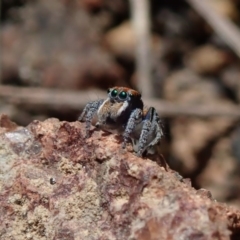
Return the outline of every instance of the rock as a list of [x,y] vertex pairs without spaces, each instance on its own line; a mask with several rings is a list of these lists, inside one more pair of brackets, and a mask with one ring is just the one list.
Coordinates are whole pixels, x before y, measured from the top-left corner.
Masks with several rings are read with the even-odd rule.
[[85,9],[80,6],[77,2],[59,1],[55,0],[51,1],[43,0],[41,1],[29,2],[29,3],[15,10],[15,21],[4,25],[1,37],[3,44],[4,53],[2,57],[3,82],[7,83],[18,80],[20,84],[26,85],[70,89],[88,88],[94,86],[104,88],[113,85],[123,85],[125,72],[123,68],[115,62],[113,58],[102,45],[102,30],[106,25],[108,20],[104,16],[94,17]]
[[10,120],[7,115],[2,114],[1,116],[0,114],[0,128],[2,132],[14,130],[17,128],[17,124],[13,123],[15,122],[10,121]]
[[233,20],[237,20],[239,15],[239,14],[236,8],[237,8],[236,3],[233,2],[235,1],[223,0],[209,0],[209,4],[211,4],[211,5],[217,12],[225,17],[229,18]]
[[[84,138],[85,131],[84,124],[77,122],[61,122],[56,119],[49,119],[43,122],[34,121],[26,127],[18,127],[12,131],[11,124],[1,125],[0,146],[0,190],[0,197],[1,201],[0,210],[0,238],[4,240],[9,239],[39,239],[43,240],[56,239],[148,239],[230,239],[231,234],[237,233],[240,228],[240,212],[215,201],[204,191],[197,191],[177,173],[171,170],[167,171],[153,160],[138,158],[128,150],[122,150],[119,137],[99,131],[94,131],[89,139]],[[1,122],[11,122],[5,117],[1,117]]]
[[109,49],[116,55],[125,57],[129,58],[133,60],[135,55],[136,42],[136,38],[130,22],[125,22],[120,25],[106,33],[105,38],[106,43]]
[[225,69],[222,74],[222,81],[224,85],[228,90],[231,95],[231,96],[236,102],[240,103],[240,83],[239,79],[240,75],[240,69],[236,66],[232,66]]
[[[202,119],[194,117],[184,117],[180,116],[171,120],[171,133],[172,137],[171,148],[171,154],[174,160],[172,167],[177,168],[176,165],[180,163],[181,165],[179,169],[183,175],[194,177],[208,164],[214,147],[219,139],[230,131],[236,124],[237,120],[229,118],[223,118],[215,117]],[[216,81],[211,81],[211,78],[202,78],[191,71],[185,69],[183,70],[177,71],[168,77],[165,81],[164,89],[165,99],[178,103],[189,104],[189,107],[196,105],[209,105],[220,104],[224,106],[227,106],[232,103],[226,98],[224,98],[221,89]]]
[[[118,26],[108,31],[105,36],[105,40],[106,44],[108,47],[116,56],[129,59],[130,60],[134,60],[135,56],[135,52],[137,40],[132,25],[129,21],[124,22]],[[156,52],[159,52],[162,46],[162,42],[160,38],[160,37],[155,34],[151,34],[151,41],[153,53],[156,55]]]
[[164,82],[163,90],[164,94],[164,98],[173,102],[179,102],[187,104],[210,104],[218,103],[218,101],[222,101],[225,99],[222,99],[223,93],[218,83],[211,78],[202,78],[194,72],[186,68],[184,69],[175,71],[166,78]]
[[226,52],[215,47],[211,45],[204,45],[195,49],[189,54],[185,57],[185,63],[188,68],[191,69],[197,73],[202,74],[218,74],[221,69],[229,63],[230,59],[230,58]]
[[[231,138],[224,137],[220,139],[213,148],[213,149],[208,165],[202,172],[197,179],[198,183],[201,183],[201,186],[209,190],[215,198],[222,202],[226,199],[229,199],[228,203],[234,206],[239,207],[240,188],[238,182],[239,184],[239,168],[236,160],[231,152]],[[231,199],[238,199],[238,201],[231,201]]]

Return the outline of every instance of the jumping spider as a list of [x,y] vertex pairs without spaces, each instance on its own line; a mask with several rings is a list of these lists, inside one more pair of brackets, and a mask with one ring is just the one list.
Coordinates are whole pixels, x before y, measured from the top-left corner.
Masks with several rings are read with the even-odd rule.
[[137,91],[126,87],[114,87],[109,89],[108,90],[108,96],[106,100],[105,99],[90,102],[86,105],[78,120],[82,122],[86,121],[86,136],[89,137],[90,128],[93,121],[97,121],[95,125],[103,130],[113,133],[119,134],[123,136],[123,140],[122,147],[125,148],[128,140],[131,139],[133,144],[133,148],[137,155],[141,156],[145,153],[149,153],[153,154],[155,151],[155,147],[159,142],[163,135],[160,119],[154,107],[145,108],[141,98],[141,94]]

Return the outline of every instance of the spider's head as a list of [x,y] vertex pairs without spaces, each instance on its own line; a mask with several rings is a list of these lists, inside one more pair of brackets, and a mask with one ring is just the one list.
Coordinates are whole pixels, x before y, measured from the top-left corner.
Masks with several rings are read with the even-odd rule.
[[137,91],[129,88],[123,87],[115,87],[108,89],[108,96],[107,100],[104,101],[103,106],[102,108],[101,106],[99,112],[104,112],[107,117],[107,122],[113,121],[114,123],[118,123],[122,126],[127,124],[128,121],[130,116],[135,109],[138,109],[143,110],[143,102],[141,98],[141,94]]
[[126,87],[119,87],[118,86],[108,89],[108,97],[111,103],[112,103],[115,107],[116,105],[117,115],[124,118],[128,118],[132,111],[137,108],[142,109],[143,109],[143,102],[141,98],[141,94],[137,91]]
[[121,102],[128,102],[130,106],[136,107],[134,106],[142,108],[141,106],[143,105],[141,97],[141,95],[138,91],[125,87],[116,87],[118,86],[111,88],[108,89],[108,96],[110,100],[112,103]]

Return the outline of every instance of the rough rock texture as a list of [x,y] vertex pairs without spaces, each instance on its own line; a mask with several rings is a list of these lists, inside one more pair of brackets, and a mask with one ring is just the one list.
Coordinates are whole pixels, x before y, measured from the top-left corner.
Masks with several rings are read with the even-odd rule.
[[52,239],[76,240],[83,239],[162,239],[190,240],[199,239],[237,239],[240,228],[240,213],[235,210],[213,200],[210,193],[206,190],[194,190],[189,181],[182,179],[180,175],[171,170],[167,171],[153,160],[138,158],[130,152],[131,146],[125,151],[120,148],[121,138],[98,131],[93,131],[91,138],[84,140],[85,131],[84,124],[77,122],[61,122],[56,119],[49,119],[43,122],[35,121],[25,128],[16,126],[5,116],[1,116],[0,124],[0,239],[35,239],[47,240]]

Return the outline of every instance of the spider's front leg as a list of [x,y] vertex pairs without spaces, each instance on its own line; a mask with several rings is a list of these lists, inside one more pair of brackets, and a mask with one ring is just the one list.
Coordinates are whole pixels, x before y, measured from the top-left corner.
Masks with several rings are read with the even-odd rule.
[[128,120],[125,130],[123,134],[123,139],[122,148],[125,148],[126,146],[126,144],[128,140],[129,139],[131,134],[136,126],[142,119],[142,110],[138,108],[134,110],[131,114]]
[[101,105],[102,105],[104,101],[102,98],[101,100],[89,102],[85,107],[83,110],[82,114],[79,116],[78,120],[81,122],[86,122],[86,136],[88,139],[90,130],[92,120],[94,116],[98,110]]
[[159,143],[159,142],[163,136],[163,133],[161,121],[158,114],[157,113],[155,109],[154,110],[153,112],[152,125],[153,123],[152,128],[151,133],[152,131],[153,136],[151,140],[151,142],[149,142],[148,147],[152,147]]
[[139,143],[138,148],[137,155],[141,157],[144,152],[144,151],[154,146],[159,142],[163,135],[162,130],[160,124],[160,120],[158,115],[156,112],[155,108],[151,107],[150,107],[147,112],[145,117],[144,118],[144,122],[142,127],[141,134],[139,139]]

